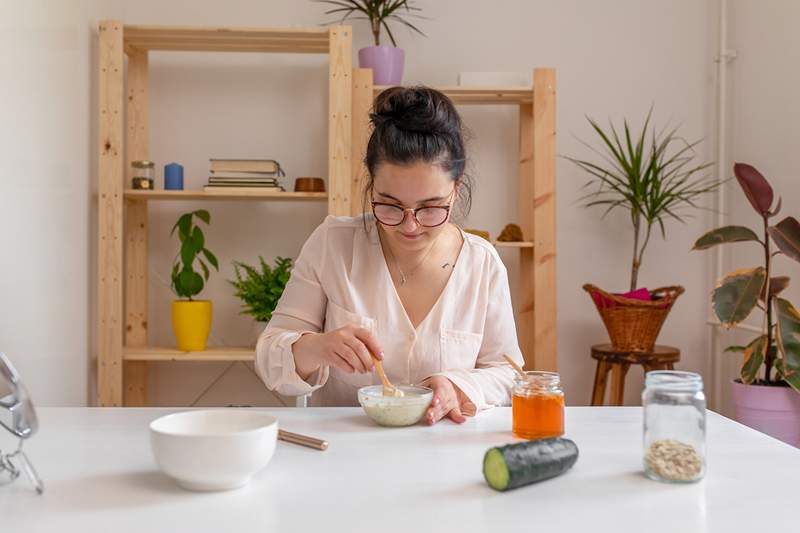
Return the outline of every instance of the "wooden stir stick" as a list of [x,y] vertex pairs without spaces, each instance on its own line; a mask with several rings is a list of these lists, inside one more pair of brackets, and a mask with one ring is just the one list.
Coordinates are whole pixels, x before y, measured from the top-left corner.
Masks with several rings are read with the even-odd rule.
[[511,365],[521,378],[525,380],[529,380],[529,376],[525,372],[523,368],[519,366],[519,365],[516,361],[506,354],[503,354],[503,356],[507,362]]
[[390,382],[387,377],[384,370],[381,360],[376,357],[372,354],[377,371],[383,385],[383,392],[384,396],[404,397],[404,393]]

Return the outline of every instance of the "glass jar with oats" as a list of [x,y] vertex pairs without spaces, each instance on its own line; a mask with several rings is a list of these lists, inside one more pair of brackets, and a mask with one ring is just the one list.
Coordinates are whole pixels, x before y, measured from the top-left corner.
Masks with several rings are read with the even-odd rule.
[[702,377],[697,373],[678,371],[652,371],[647,373],[642,398],[644,417],[643,438],[645,474],[650,478],[659,481],[674,483],[688,483],[697,481],[703,478],[706,468],[705,440],[706,432],[706,405]]

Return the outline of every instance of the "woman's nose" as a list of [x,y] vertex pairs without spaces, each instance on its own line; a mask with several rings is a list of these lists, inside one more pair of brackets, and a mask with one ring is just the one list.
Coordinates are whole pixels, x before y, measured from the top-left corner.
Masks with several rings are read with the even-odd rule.
[[412,232],[416,230],[418,225],[413,211],[406,211],[404,220],[401,225],[401,229],[405,232],[408,233]]

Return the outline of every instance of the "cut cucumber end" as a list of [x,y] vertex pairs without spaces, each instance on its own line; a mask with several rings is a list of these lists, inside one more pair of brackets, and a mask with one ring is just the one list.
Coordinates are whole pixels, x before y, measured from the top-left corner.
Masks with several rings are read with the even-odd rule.
[[505,491],[509,484],[510,475],[503,453],[497,448],[492,448],[486,452],[484,459],[484,476],[489,486],[498,491]]

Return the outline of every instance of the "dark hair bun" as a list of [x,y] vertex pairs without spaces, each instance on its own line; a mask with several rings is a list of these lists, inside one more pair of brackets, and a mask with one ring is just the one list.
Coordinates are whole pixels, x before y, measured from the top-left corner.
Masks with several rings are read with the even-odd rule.
[[377,170],[382,163],[401,165],[423,162],[437,165],[448,173],[452,181],[457,181],[460,186],[459,201],[462,205],[460,211],[466,216],[471,204],[471,181],[465,172],[467,158],[461,119],[452,101],[444,93],[428,87],[419,86],[415,87],[393,87],[385,90],[376,97],[370,119],[374,127],[368,142],[364,163],[369,173],[369,178],[365,192],[365,197],[372,188]]
[[461,135],[461,120],[451,100],[441,92],[427,87],[419,86],[417,87],[393,87],[380,93],[374,102],[374,112],[370,114],[371,123],[377,128],[392,127],[405,132],[437,135]]

